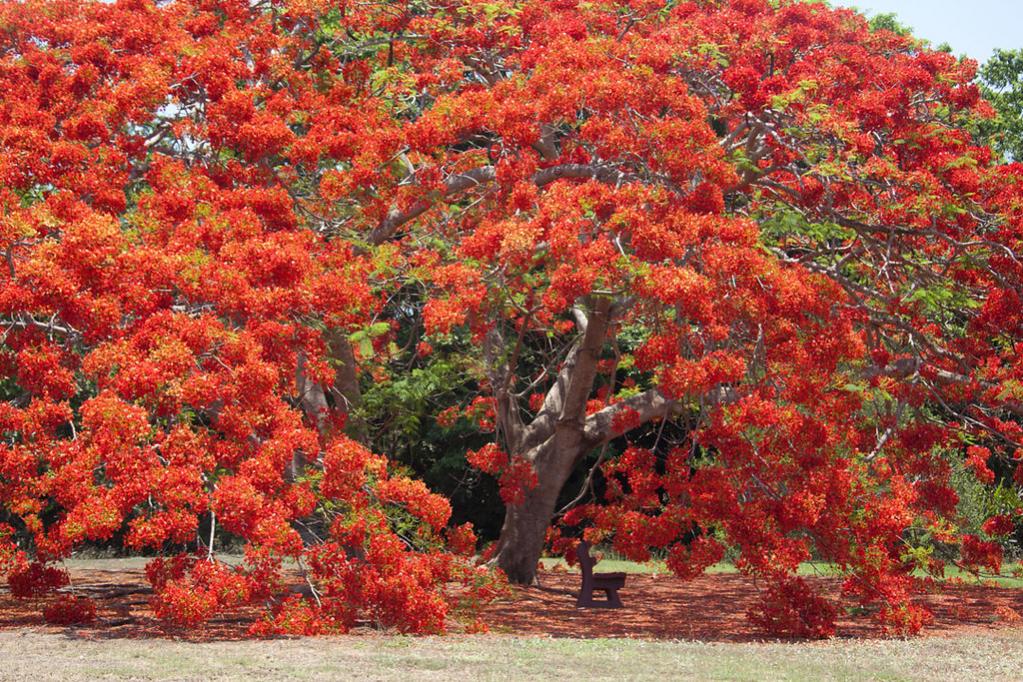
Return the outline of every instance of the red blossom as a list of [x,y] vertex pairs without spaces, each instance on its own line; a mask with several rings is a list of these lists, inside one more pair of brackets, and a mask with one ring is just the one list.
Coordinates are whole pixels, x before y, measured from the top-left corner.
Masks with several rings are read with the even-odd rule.
[[[895,632],[916,632],[929,617],[910,600],[918,586],[902,553],[908,530],[928,527],[935,542],[960,545],[963,565],[999,570],[1000,546],[956,531],[954,473],[962,460],[982,485],[993,484],[1011,455],[978,443],[1023,440],[1018,419],[1023,346],[1018,250],[1023,222],[1023,165],[1001,163],[975,132],[992,108],[980,100],[973,64],[872,26],[854,11],[796,2],[656,2],[604,3],[534,0],[513,3],[441,3],[425,14],[394,3],[208,3],[113,3],[31,0],[1,7],[0,285],[0,435],[0,565],[16,597],[42,597],[68,580],[54,564],[84,544],[117,542],[158,555],[148,568],[156,612],[170,625],[189,627],[256,604],[272,604],[253,634],[342,632],[361,620],[409,632],[442,632],[461,607],[445,585],[459,582],[470,601],[493,597],[500,582],[471,564],[472,531],[447,528],[452,507],[377,451],[380,405],[358,394],[371,380],[386,390],[434,363],[450,362],[460,385],[439,387],[421,403],[437,407],[437,424],[493,434],[495,443],[466,454],[470,466],[497,478],[504,503],[555,506],[560,481],[603,451],[588,498],[563,521],[641,560],[666,549],[673,571],[690,577],[731,549],[742,569],[768,581],[766,600],[750,617],[772,632],[819,637],[833,632],[836,608],[791,574],[810,555],[849,568],[845,593]],[[292,597],[284,562],[298,559],[319,600]],[[245,563],[232,569],[216,560],[225,532],[246,542]],[[62,598],[50,606],[56,623],[86,615],[89,603]],[[983,525],[991,538],[1011,534],[1013,519],[996,515]],[[954,467],[946,459],[965,439],[972,443]],[[379,52],[379,35],[397,37]]]

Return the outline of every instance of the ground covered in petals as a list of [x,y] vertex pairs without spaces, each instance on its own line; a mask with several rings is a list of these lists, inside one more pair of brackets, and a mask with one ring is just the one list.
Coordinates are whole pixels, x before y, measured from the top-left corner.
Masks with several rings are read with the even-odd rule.
[[[504,635],[582,638],[632,638],[654,640],[697,640],[707,642],[748,642],[769,639],[746,619],[746,612],[756,603],[757,585],[750,579],[734,573],[709,574],[685,583],[669,575],[631,574],[621,594],[626,608],[619,610],[575,609],[575,600],[580,583],[578,574],[557,567],[541,572],[538,586],[513,588],[510,596],[486,607],[484,618],[493,634]],[[143,571],[144,559],[90,561],[71,565],[72,589],[97,601],[97,618],[93,623],[68,628],[46,624],[41,614],[43,604],[38,600],[17,600],[6,589],[0,590],[0,631],[29,628],[37,632],[64,633],[86,638],[177,638],[214,641],[244,639],[249,624],[260,615],[256,608],[235,610],[230,615],[216,618],[199,630],[170,630],[155,618],[148,601],[152,595]],[[954,637],[1016,632],[1023,627],[1023,590],[966,582],[943,585],[943,589],[920,598],[934,612],[935,622],[924,631],[925,636]],[[852,612],[841,616],[836,637],[870,639],[883,636],[866,614]],[[807,578],[823,585],[826,592],[838,595],[839,580],[827,576]],[[380,634],[370,623],[363,623],[353,631],[366,636]]]

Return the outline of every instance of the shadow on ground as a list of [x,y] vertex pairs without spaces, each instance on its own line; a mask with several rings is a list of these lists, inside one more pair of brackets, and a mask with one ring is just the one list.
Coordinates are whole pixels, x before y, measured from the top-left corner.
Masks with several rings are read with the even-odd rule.
[[[745,613],[757,603],[757,586],[753,580],[738,574],[705,575],[687,583],[665,575],[629,575],[621,595],[626,607],[619,610],[574,608],[580,580],[578,574],[556,571],[541,571],[539,586],[514,588],[511,597],[486,607],[484,617],[494,634],[583,638],[632,638],[656,640],[696,640],[708,642],[740,642],[765,640],[765,634],[750,624]],[[248,627],[262,612],[255,608],[234,611],[229,617],[216,618],[201,629],[183,630],[165,629],[153,615],[149,604],[150,592],[141,568],[132,566],[123,570],[71,568],[72,581],[77,591],[98,600],[98,620],[91,625],[68,628],[47,625],[40,616],[43,604],[40,600],[19,600],[0,590],[0,630],[28,628],[38,632],[62,633],[80,639],[109,639],[173,638],[194,641],[231,641],[245,638]],[[924,633],[931,636],[954,636],[981,633],[1019,626],[1023,603],[1023,590],[979,585],[946,585],[943,590],[920,598],[934,612],[935,621]],[[884,635],[866,614],[844,616],[839,623],[837,637],[867,639]],[[834,578],[808,578],[828,593],[838,596],[841,581]],[[372,636],[380,633],[367,625],[356,629],[356,633]]]

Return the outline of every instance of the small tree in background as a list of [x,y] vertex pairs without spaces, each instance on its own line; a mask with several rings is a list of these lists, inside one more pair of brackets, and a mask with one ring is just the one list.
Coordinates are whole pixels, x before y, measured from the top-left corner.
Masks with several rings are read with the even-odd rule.
[[997,118],[984,125],[982,130],[992,138],[992,144],[997,150],[1013,160],[1023,158],[1023,50],[996,50],[993,57],[981,67],[979,75],[983,94],[997,112]]

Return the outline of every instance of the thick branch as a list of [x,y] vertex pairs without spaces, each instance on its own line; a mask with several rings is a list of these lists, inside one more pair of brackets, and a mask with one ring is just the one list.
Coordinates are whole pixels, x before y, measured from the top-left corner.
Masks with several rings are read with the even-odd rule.
[[580,309],[573,311],[577,318],[577,326],[583,331],[582,335],[573,345],[560,369],[553,385],[546,394],[543,407],[525,430],[521,445],[523,449],[532,448],[552,437],[559,423],[575,423],[582,427],[587,400],[593,388],[600,354],[610,322],[611,299],[604,297],[596,298],[588,315]]
[[[375,245],[380,244],[392,237],[401,226],[420,216],[431,208],[437,200],[453,196],[477,186],[489,183],[496,179],[496,169],[490,165],[448,177],[443,190],[429,193],[410,208],[403,210],[393,209],[387,216],[370,234],[369,242]],[[541,187],[560,179],[592,179],[611,184],[620,184],[638,179],[638,176],[621,171],[612,166],[597,164],[564,164],[540,170],[533,177],[534,184]]]
[[666,418],[672,414],[679,402],[666,398],[659,389],[653,388],[611,405],[587,417],[584,428],[584,437],[590,446],[606,442],[621,434],[614,431],[613,424],[615,417],[628,409],[635,410],[639,415],[640,424],[646,423],[658,417]]
[[[584,428],[584,437],[589,447],[594,447],[622,435],[614,429],[614,421],[617,416],[630,409],[639,414],[639,424],[644,424],[658,418],[666,419],[686,413],[688,402],[669,399],[656,387],[613,404],[587,417]],[[734,402],[739,394],[735,388],[730,386],[719,386],[703,397],[702,405],[718,405]]]
[[331,358],[334,362],[335,373],[333,385],[331,389],[335,397],[335,405],[340,402],[347,416],[345,430],[349,436],[366,444],[368,436],[366,423],[356,414],[356,410],[361,404],[361,389],[359,384],[357,363],[351,343],[344,333],[336,329],[329,329],[326,334],[326,339]]
[[611,298],[599,297],[589,313],[586,328],[568,384],[567,390],[558,421],[567,422],[582,422],[585,415],[586,406],[596,377],[599,360],[609,325],[609,313],[611,306]]
[[511,390],[510,381],[525,328],[523,323],[512,358],[506,361],[501,356],[504,349],[504,342],[498,330],[491,330],[484,339],[484,356],[490,381],[494,392],[496,413],[499,432],[504,436],[508,448],[517,451],[523,437],[524,427],[517,400]]

